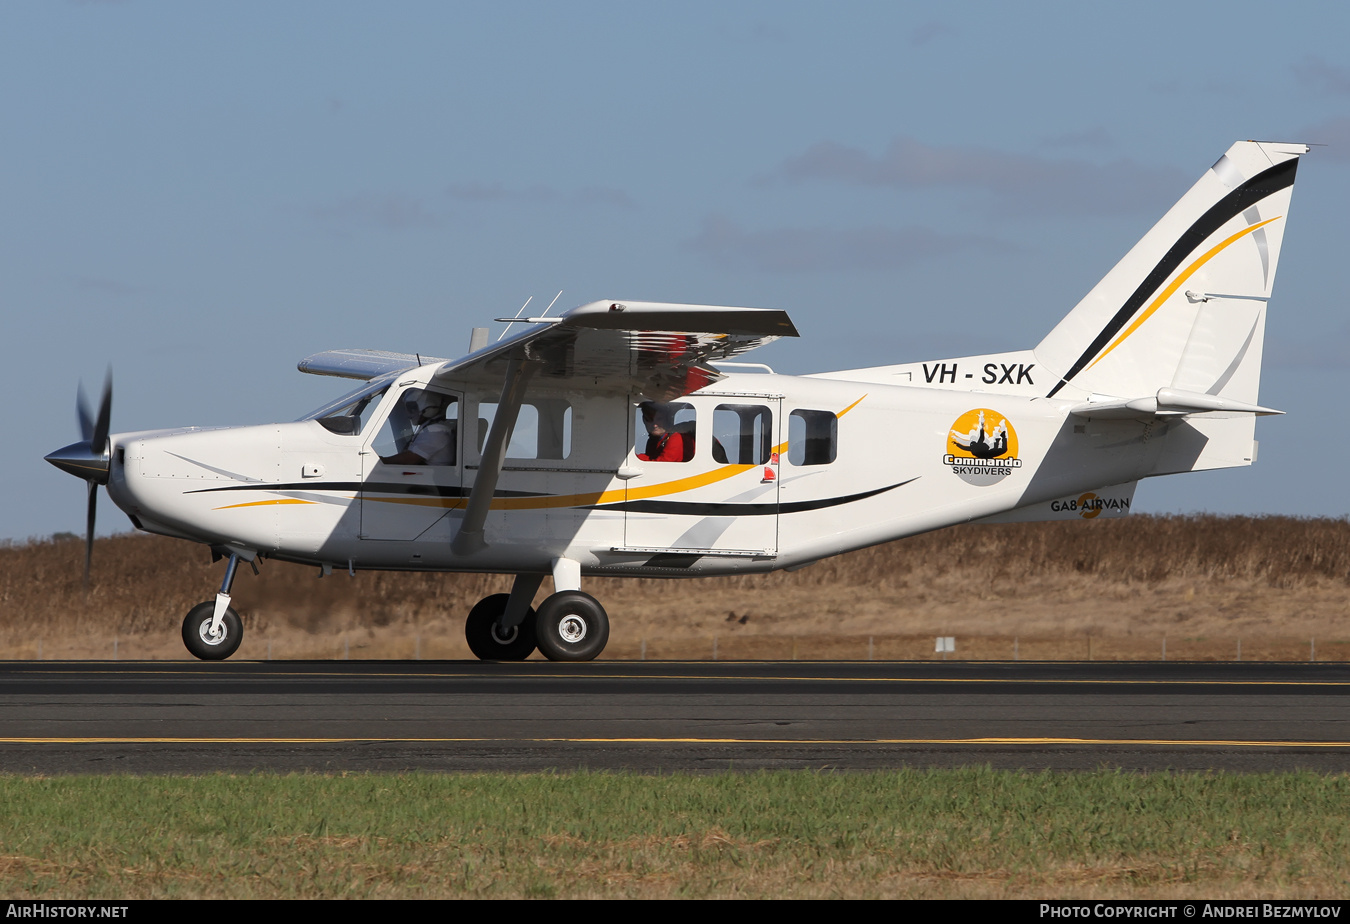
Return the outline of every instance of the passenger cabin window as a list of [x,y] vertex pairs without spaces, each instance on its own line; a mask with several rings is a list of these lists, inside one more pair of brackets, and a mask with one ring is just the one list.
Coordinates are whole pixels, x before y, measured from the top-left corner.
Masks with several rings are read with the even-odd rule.
[[794,410],[789,416],[789,444],[787,456],[789,464],[796,466],[825,465],[835,461],[837,453],[837,430],[838,418],[832,411]]
[[720,405],[714,410],[713,425],[714,442],[712,451],[714,460],[720,463],[760,465],[769,463],[772,452],[772,413],[769,408],[757,405]]
[[[572,440],[572,408],[564,398],[532,398],[521,405],[506,453],[507,459],[540,460],[565,460],[570,456]],[[481,455],[498,408],[497,402],[483,402],[478,405],[477,447]]]
[[458,400],[453,396],[428,389],[409,388],[400,395],[373,445],[374,449],[385,463],[417,465],[421,464],[442,466],[455,465],[457,461],[458,427]]
[[639,460],[657,462],[687,462],[693,458],[696,450],[696,414],[692,405],[685,403],[669,403],[646,401],[638,405],[636,412],[634,452]]

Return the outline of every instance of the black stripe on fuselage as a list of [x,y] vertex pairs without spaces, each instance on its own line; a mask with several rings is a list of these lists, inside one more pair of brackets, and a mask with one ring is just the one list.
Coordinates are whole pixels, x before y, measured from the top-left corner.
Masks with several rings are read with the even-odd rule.
[[[626,512],[700,516],[748,516],[797,513],[846,504],[881,494],[917,480],[917,476],[899,483],[848,496],[782,503],[745,504],[706,502],[686,502],[647,500],[605,504],[577,505],[578,509],[622,510]],[[263,491],[271,493],[332,491],[450,497],[466,497],[471,489],[452,486],[412,485],[393,483],[332,482],[316,483],[306,483],[234,485],[194,490],[186,493],[208,493],[238,491]],[[497,490],[493,497],[547,498],[551,495],[534,492]]]
[[1196,248],[1225,223],[1265,198],[1293,184],[1299,158],[1292,158],[1262,172],[1235,189],[1204,213],[1173,245],[1069,370],[1051,390],[1047,397],[1052,397],[1090,362],[1130,320],[1149,297],[1158,290],[1173,272]]
[[751,516],[789,514],[827,508],[854,502],[881,494],[917,480],[913,478],[893,485],[847,496],[783,503],[744,504],[709,502],[685,502],[654,500],[644,500],[602,505],[604,510],[621,510],[627,512],[690,516]]

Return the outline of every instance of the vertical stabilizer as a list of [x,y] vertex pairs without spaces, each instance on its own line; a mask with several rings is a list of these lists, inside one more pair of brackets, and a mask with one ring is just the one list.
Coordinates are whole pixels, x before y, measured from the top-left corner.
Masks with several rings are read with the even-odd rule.
[[1130,398],[1149,395],[1168,387],[1256,404],[1267,301],[1271,294],[1299,156],[1308,151],[1307,145],[1248,141],[1234,144],[1033,351],[1041,367],[1054,375],[1048,396],[1081,398],[1093,394]]

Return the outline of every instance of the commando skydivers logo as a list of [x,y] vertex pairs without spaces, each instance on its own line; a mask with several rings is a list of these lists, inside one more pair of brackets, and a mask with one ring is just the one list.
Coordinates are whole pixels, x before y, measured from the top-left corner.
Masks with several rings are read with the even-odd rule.
[[947,441],[947,453],[942,459],[961,480],[974,485],[985,486],[997,483],[1022,465],[1018,455],[1018,442],[1015,430],[1003,415],[989,408],[978,408],[966,412],[953,423]]

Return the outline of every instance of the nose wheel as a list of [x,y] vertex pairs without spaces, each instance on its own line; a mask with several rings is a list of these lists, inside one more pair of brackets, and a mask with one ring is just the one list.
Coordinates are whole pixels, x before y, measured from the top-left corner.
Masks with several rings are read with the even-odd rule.
[[230,606],[232,586],[240,561],[248,560],[256,574],[258,570],[252,552],[231,552],[220,591],[215,600],[202,603],[192,608],[185,618],[182,629],[183,642],[191,654],[200,660],[223,660],[229,658],[239,647],[242,640],[242,623],[237,612]]
[[227,607],[218,625],[213,625],[216,601],[208,601],[193,607],[188,613],[183,623],[182,634],[184,643],[190,653],[201,660],[223,660],[229,658],[238,648],[242,640],[242,623],[236,611],[231,607]]

